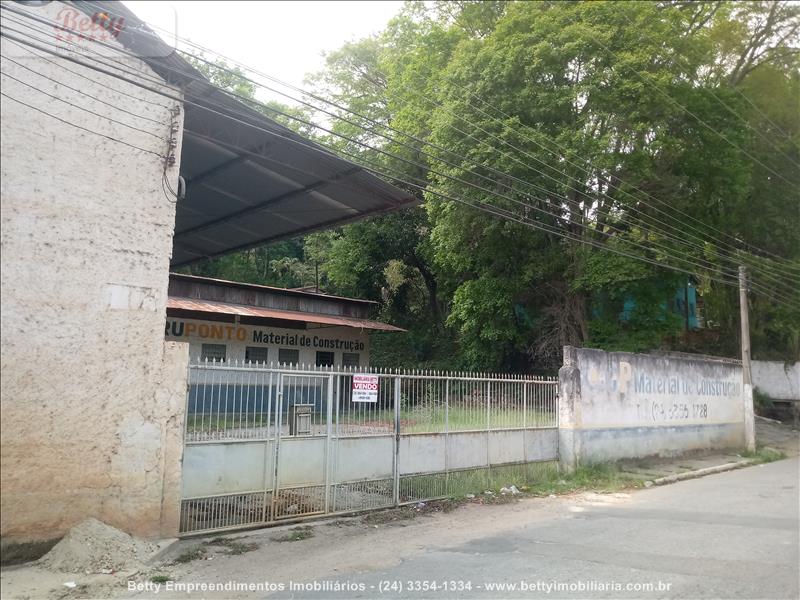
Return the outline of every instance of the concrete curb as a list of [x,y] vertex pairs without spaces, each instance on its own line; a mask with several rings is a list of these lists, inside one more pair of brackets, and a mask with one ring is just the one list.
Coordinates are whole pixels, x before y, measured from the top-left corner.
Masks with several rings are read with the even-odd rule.
[[665,485],[691,479],[702,477],[708,475],[724,472],[752,465],[755,462],[749,459],[745,459],[740,461],[714,466],[667,476],[653,480],[651,485]]
[[146,566],[153,566],[163,562],[165,558],[172,552],[177,545],[181,538],[166,538],[156,542],[157,548],[147,559],[143,561]]

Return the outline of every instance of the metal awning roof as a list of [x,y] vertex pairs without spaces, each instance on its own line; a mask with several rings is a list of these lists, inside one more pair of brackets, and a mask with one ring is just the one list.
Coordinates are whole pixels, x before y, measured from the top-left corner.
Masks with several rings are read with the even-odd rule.
[[332,227],[415,204],[419,201],[410,193],[388,184],[351,162],[335,155],[205,81],[203,75],[186,61],[120,2],[78,2],[75,6],[88,13],[104,10],[111,15],[124,17],[126,25],[117,38],[128,50],[135,53],[166,81],[179,87],[186,98],[180,172],[187,184],[185,198],[177,203],[173,251],[171,266],[178,267],[211,257]]
[[403,329],[384,323],[371,320],[325,314],[281,310],[211,301],[169,296],[167,304],[168,309],[265,318],[306,322],[326,325],[385,331],[404,331]]
[[[224,116],[188,104],[186,108],[180,173],[186,181],[186,196],[177,206],[172,266],[180,266],[206,258],[339,225],[416,203],[415,197],[384,182],[356,165],[331,154],[255,111],[252,117],[237,116],[238,120],[254,126],[228,120]],[[219,112],[218,104],[236,102],[223,93],[212,92],[214,111]],[[237,103],[236,112],[245,111],[246,107]]]

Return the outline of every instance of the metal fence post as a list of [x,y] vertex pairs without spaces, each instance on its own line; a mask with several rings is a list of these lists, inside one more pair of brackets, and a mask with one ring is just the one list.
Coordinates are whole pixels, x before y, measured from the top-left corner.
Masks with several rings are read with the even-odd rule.
[[329,513],[331,493],[331,483],[330,479],[332,464],[331,456],[332,446],[332,422],[334,395],[335,376],[331,373],[328,377],[327,406],[326,409],[326,438],[325,461],[325,492],[324,509],[325,513]]
[[523,380],[523,429],[527,428],[527,420],[528,398],[528,388],[529,384],[527,380]]
[[449,386],[450,380],[445,378],[445,395],[444,418],[444,436],[445,444],[444,451],[445,473],[445,493],[450,494],[449,463]]
[[[269,422],[272,417],[273,387],[272,389],[274,375],[271,371],[269,374],[269,382],[267,386],[267,408],[266,429],[264,445],[264,492],[262,516],[262,522],[267,522],[272,519],[272,513],[273,499],[276,493],[274,477],[275,475],[275,464],[276,454],[275,450],[277,442],[275,438],[270,444],[270,429],[273,425]],[[269,503],[266,501],[269,493]],[[263,388],[262,390],[262,404],[263,402]]]
[[399,488],[400,479],[399,474],[400,427],[400,411],[401,389],[401,378],[397,375],[394,379],[394,410],[395,432],[395,441],[393,467],[393,502],[395,506],[399,506],[400,489]]
[[487,488],[491,487],[491,472],[490,449],[490,417],[491,391],[492,389],[490,381],[487,381],[487,392],[486,415],[486,461],[487,469],[486,467],[487,479]]
[[273,488],[270,511],[271,520],[275,520],[276,516],[276,509],[278,500],[280,480],[279,481],[280,471],[279,465],[280,463],[280,442],[282,434],[283,389],[283,373],[278,373],[276,395],[276,408],[275,423],[276,427],[274,453],[273,478]]

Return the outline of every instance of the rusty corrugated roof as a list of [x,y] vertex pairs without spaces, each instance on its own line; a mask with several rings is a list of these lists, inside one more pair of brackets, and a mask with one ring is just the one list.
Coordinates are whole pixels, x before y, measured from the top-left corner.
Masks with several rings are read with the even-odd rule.
[[222,279],[174,272],[170,272],[169,276],[171,281],[184,281],[214,284],[229,287],[233,287],[258,290],[284,295],[303,296],[362,304],[377,305],[375,301],[356,298],[333,295],[316,291],[312,291],[301,288],[287,288]]
[[261,307],[233,304],[213,301],[169,296],[166,308],[171,309],[266,318],[307,322],[319,324],[386,331],[406,331],[400,328],[384,323],[371,320],[325,314],[280,310]]

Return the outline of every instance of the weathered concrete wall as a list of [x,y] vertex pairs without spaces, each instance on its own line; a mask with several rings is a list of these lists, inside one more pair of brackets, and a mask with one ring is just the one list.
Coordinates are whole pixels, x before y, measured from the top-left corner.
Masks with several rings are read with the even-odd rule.
[[[319,327],[308,329],[287,329],[267,326],[249,325],[168,317],[165,330],[167,340],[188,342],[190,346],[190,356],[193,361],[199,359],[201,355],[202,343],[223,344],[227,347],[226,359],[230,361],[245,361],[247,346],[264,347],[268,349],[268,361],[277,363],[280,348],[298,350],[300,364],[314,365],[317,351],[334,352],[335,364],[342,364],[342,353],[354,353],[359,355],[359,366],[369,365],[369,337],[366,331],[347,327]],[[284,339],[278,343],[269,343],[261,341],[268,338],[269,334],[273,334],[273,339]]]
[[[164,324],[175,205],[162,189],[162,175],[176,185],[179,161],[167,170],[161,157],[167,150],[174,101],[103,74],[50,56],[45,60],[2,38],[3,61],[3,72],[29,83],[41,92],[3,76],[3,93],[30,106],[4,98],[2,104],[2,398],[0,487],[2,491],[2,543],[58,537],[78,521],[91,515],[135,534],[154,536],[176,532],[175,495],[179,493],[180,449],[176,440],[181,431],[187,348],[164,343]],[[63,20],[64,3],[55,2],[44,7],[23,9],[52,20]],[[143,62],[116,56],[151,77],[158,77]],[[21,65],[103,100],[105,104],[31,72]],[[55,38],[57,29],[41,24],[39,37]],[[67,100],[75,106],[45,96],[42,91]],[[174,139],[181,140],[180,126]]]
[[785,400],[800,400],[800,363],[791,364],[775,361],[752,361],[752,374],[753,386],[763,393],[774,399]]
[[739,365],[714,360],[667,357],[626,353],[608,353],[604,351],[566,347],[564,353],[564,365],[560,372],[560,449],[562,465],[570,469],[582,462],[597,462],[627,458],[673,455],[702,449],[743,447],[745,443],[745,396],[742,383],[742,370]]

